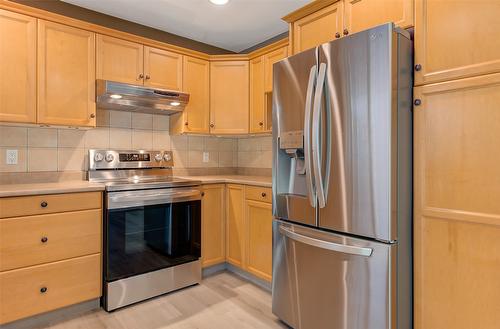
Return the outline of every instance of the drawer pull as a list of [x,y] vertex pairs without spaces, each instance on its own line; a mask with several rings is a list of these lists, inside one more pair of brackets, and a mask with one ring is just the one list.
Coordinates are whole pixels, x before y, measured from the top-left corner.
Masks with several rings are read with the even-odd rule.
[[40,293],[46,293],[47,291],[47,287],[43,287],[40,289]]
[[205,194],[205,192],[201,192],[201,193],[202,198]]
[[42,208],[46,208],[48,205],[49,204],[45,201],[42,201],[40,205],[41,205]]
[[48,238],[46,237],[42,237],[41,240],[42,243],[46,243],[48,240]]
[[261,195],[262,197],[266,197],[267,194],[264,192],[262,192]]

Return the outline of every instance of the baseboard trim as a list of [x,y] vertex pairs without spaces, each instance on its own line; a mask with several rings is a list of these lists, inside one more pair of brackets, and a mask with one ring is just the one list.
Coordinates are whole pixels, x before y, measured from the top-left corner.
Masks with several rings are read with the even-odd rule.
[[271,283],[259,278],[252,274],[233,265],[229,263],[225,262],[207,267],[203,269],[202,274],[203,279],[210,276],[222,271],[228,271],[235,274],[244,279],[258,286],[267,291],[271,292],[272,288]]

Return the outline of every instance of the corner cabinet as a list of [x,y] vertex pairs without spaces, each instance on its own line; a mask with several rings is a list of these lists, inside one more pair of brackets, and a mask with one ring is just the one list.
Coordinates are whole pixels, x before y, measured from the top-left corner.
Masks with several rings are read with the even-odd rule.
[[95,127],[96,106],[95,101],[95,34],[88,31],[60,24],[42,20],[38,20],[38,61],[37,72],[38,76],[37,111],[37,122],[43,124],[65,125],[72,126],[84,126]]
[[238,60],[234,61],[216,61],[210,63],[210,133],[215,134],[244,134],[248,133],[249,127],[249,64],[247,60]]
[[213,185],[204,185],[202,188],[202,266],[206,267],[225,262],[225,199],[225,184],[215,184]]
[[414,89],[414,97],[421,100],[420,105],[414,107],[414,180],[415,184],[414,203],[414,242],[415,272],[414,276],[415,306],[415,329],[442,329],[497,328],[500,321],[500,311],[498,300],[500,293],[500,172],[498,146],[500,135],[500,73],[418,87]]
[[226,261],[233,265],[242,268],[244,267],[245,243],[245,188],[243,185],[239,185],[227,184],[226,205]]
[[29,123],[36,123],[36,19],[32,17],[27,16],[3,10],[0,10],[0,51],[0,75],[2,78],[0,81],[0,121],[8,122]]

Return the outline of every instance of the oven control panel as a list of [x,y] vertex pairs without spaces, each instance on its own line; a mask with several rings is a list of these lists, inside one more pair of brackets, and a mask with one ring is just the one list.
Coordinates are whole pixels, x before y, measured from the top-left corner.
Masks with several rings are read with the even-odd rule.
[[151,168],[170,168],[174,166],[173,156],[171,151],[155,151],[133,150],[105,150],[91,149],[89,152],[89,170],[110,169],[132,169],[136,168],[138,169]]

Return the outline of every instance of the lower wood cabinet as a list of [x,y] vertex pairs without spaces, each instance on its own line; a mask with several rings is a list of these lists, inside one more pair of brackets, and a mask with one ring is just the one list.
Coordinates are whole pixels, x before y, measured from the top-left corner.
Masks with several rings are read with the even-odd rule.
[[227,186],[226,209],[226,259],[228,263],[242,268],[244,267],[245,237],[245,190],[243,185],[237,185],[229,184]]
[[204,185],[202,188],[202,266],[205,267],[225,262],[225,185],[223,184],[216,184],[212,185]]
[[264,280],[271,281],[272,275],[272,204],[250,200],[246,200],[245,204],[246,212],[246,238],[247,242],[246,251],[246,269],[251,273]]

